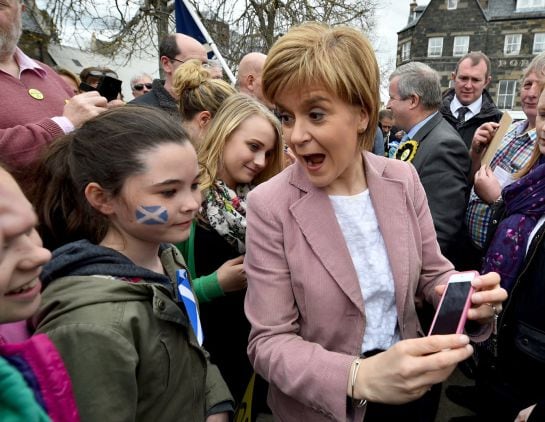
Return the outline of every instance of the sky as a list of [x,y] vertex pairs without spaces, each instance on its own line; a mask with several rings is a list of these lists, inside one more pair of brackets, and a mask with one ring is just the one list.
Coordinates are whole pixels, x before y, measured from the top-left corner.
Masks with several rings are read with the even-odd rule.
[[[376,40],[374,43],[377,53],[377,58],[382,68],[389,64],[392,71],[394,70],[395,66],[397,43],[397,32],[406,26],[409,14],[409,6],[412,0],[384,0],[379,2],[380,4],[376,12],[377,17],[376,22]],[[430,0],[417,0],[418,6],[424,6],[428,4]],[[381,92],[382,98],[387,97],[387,92]]]

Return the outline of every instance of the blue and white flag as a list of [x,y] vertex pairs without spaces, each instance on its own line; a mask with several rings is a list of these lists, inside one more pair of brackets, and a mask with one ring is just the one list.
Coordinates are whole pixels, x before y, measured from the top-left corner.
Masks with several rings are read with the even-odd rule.
[[227,75],[231,83],[235,84],[235,78],[217,47],[215,43],[199,18],[198,15],[191,5],[187,3],[187,0],[175,0],[175,9],[176,31],[177,33],[181,33],[192,37],[207,47],[209,59],[214,58],[220,62],[223,69]]
[[192,37],[197,40],[202,44],[208,43],[208,40],[201,30],[196,22],[187,6],[183,0],[175,0],[175,9],[176,31],[177,33],[181,33]]
[[202,346],[203,340],[203,333],[195,297],[191,288],[186,269],[179,269],[176,273],[178,293],[179,298],[181,299],[185,307],[189,320],[199,344]]

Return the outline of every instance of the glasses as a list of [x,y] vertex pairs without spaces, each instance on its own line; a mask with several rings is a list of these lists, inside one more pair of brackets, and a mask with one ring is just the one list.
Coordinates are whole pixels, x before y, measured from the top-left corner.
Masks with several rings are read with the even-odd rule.
[[[169,60],[178,62],[183,64],[186,63],[187,60],[192,60],[192,59],[182,60],[170,57],[166,56]],[[202,68],[209,69],[213,67],[208,63],[206,62],[201,62]],[[197,59],[193,59],[194,60],[199,60]]]
[[112,72],[105,72],[94,70],[93,70],[89,72],[88,75],[89,76],[100,78],[106,76],[113,78],[118,79],[118,75],[116,73]]
[[141,84],[143,83],[139,83],[134,85],[133,84],[133,89],[137,91],[140,91],[144,89],[145,86],[148,90],[150,90],[152,89],[152,83],[147,83]]

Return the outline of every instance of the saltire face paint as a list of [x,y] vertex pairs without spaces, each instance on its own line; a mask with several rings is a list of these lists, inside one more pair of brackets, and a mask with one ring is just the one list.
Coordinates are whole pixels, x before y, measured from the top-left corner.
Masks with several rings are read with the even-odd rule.
[[167,209],[163,206],[147,206],[139,205],[136,209],[135,214],[137,223],[149,225],[155,225],[166,224],[168,221],[168,213]]

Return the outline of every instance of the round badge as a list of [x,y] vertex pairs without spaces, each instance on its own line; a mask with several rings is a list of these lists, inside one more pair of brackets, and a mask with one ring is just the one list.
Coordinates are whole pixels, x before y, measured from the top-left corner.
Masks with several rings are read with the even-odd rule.
[[37,89],[32,88],[28,90],[29,95],[33,98],[37,100],[43,100],[44,98],[44,96],[42,92]]

